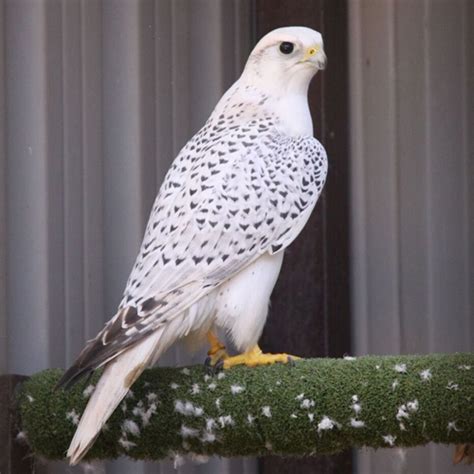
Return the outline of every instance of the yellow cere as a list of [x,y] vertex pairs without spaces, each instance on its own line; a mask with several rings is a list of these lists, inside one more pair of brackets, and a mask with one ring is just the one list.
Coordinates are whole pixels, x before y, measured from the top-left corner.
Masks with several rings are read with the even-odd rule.
[[303,61],[306,61],[313,56],[317,54],[320,49],[320,47],[318,46],[315,46],[308,48],[303,58]]

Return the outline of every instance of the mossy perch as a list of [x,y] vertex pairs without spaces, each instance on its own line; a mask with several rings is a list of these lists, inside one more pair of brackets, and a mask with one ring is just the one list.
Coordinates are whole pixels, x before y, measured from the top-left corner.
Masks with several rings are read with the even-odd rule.
[[[270,453],[285,456],[302,456],[333,453],[352,447],[405,447],[422,445],[431,441],[439,443],[474,443],[474,354],[449,355],[368,357],[337,359],[315,359],[298,361],[292,365],[278,365],[253,368],[238,367],[210,377],[202,366],[184,368],[158,368],[145,371],[125,400],[114,413],[88,455],[88,459],[111,459],[125,454],[135,459],[160,459],[181,454],[232,456],[264,455]],[[34,453],[49,459],[63,458],[97,377],[79,384],[69,391],[52,391],[61,374],[61,370],[49,370],[34,375],[25,384],[19,396],[22,428]]]

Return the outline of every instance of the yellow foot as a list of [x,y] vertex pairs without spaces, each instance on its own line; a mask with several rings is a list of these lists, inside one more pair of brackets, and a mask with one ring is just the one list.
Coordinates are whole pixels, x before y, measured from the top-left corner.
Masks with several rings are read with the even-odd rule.
[[208,354],[205,365],[213,367],[225,359],[229,357],[225,349],[225,347],[219,340],[212,330],[207,333],[207,337],[210,345],[210,348],[207,354]]
[[277,363],[287,363],[301,358],[284,353],[275,354],[265,353],[264,354],[257,344],[256,346],[244,353],[236,356],[224,358],[223,363],[223,368],[226,369],[239,365],[245,365],[249,367],[254,367],[260,365],[267,365]]

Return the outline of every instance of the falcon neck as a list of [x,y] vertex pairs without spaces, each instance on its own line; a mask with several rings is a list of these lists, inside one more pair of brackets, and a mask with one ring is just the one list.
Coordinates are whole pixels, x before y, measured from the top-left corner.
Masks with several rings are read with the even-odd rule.
[[281,132],[291,136],[313,136],[313,125],[307,98],[307,94],[288,94],[278,98],[275,102],[275,109],[281,125]]
[[[215,111],[218,115],[233,104],[240,103],[248,104],[248,110],[252,112],[253,117],[255,113],[267,116],[272,115],[276,117],[276,126],[280,133],[291,136],[313,136],[313,125],[308,103],[307,94],[308,84],[304,87],[299,87],[295,88],[289,87],[283,89],[277,90],[273,87],[264,87],[260,84],[255,84],[255,81],[249,83],[243,75],[225,94],[217,106]],[[244,120],[251,118],[245,115],[241,118]]]

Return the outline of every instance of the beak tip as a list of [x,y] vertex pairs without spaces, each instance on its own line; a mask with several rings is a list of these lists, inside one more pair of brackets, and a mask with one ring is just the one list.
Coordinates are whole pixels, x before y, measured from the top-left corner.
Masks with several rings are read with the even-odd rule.
[[324,70],[326,68],[327,64],[327,58],[325,54],[324,54],[322,58],[318,61],[318,67],[320,70]]

